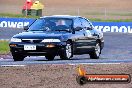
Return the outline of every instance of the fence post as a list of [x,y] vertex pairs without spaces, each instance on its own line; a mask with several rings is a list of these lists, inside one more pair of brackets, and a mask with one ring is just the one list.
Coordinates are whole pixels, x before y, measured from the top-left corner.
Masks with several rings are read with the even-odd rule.
[[105,13],[104,11],[105,19],[106,21],[106,18],[107,12],[105,7]]
[[78,7],[77,11],[78,17],[80,14],[80,9]]

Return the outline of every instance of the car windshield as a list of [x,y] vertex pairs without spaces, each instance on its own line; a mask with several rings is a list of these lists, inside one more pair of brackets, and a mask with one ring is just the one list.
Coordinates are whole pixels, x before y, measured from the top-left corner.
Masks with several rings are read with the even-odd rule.
[[72,20],[71,19],[61,18],[40,18],[42,19],[38,19],[29,27],[28,31],[60,31],[58,32],[63,31],[69,31],[70,33],[72,26]]

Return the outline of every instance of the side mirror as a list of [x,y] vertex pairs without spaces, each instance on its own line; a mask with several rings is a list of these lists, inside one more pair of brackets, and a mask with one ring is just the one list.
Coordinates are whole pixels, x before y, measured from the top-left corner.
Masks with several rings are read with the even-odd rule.
[[24,26],[24,30],[28,30],[30,28],[28,26]]
[[87,27],[87,30],[92,30],[92,27]]
[[72,33],[75,34],[75,31],[79,31],[83,29],[84,28],[78,27],[74,28],[73,27]]
[[77,27],[73,30],[78,31],[79,31],[83,29],[82,27]]

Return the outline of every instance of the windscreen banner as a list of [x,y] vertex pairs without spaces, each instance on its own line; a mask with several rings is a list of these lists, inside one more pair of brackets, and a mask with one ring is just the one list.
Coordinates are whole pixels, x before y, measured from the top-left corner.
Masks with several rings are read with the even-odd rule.
[[[95,28],[103,32],[115,32],[128,33],[132,33],[132,22],[92,22]],[[0,18],[0,27],[11,28],[23,28],[25,26],[30,25],[37,19],[29,18]]]

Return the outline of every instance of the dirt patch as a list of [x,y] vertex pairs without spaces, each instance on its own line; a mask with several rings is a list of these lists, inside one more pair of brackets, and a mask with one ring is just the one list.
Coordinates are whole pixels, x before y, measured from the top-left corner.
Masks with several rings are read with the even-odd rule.
[[[44,7],[55,7],[53,8],[60,7],[66,7],[64,8],[71,7],[83,7],[81,8],[85,7],[84,8],[90,7],[94,8],[97,7],[103,8],[114,9],[121,9],[123,10],[128,9],[126,10],[130,9],[128,10],[132,9],[132,6],[131,5],[132,1],[130,0],[71,0],[73,1],[69,0],[64,0],[66,1],[60,0],[38,0],[41,2],[46,6]],[[25,2],[27,0],[0,0],[0,4],[3,5],[5,5],[6,8],[7,4],[9,6],[19,6],[23,7],[22,6]],[[34,1],[36,0],[31,0]]]
[[[66,14],[73,15],[79,15],[88,17],[93,18],[97,17],[95,18],[116,19],[132,19],[132,15],[131,10],[132,12],[132,5],[131,7],[132,1],[132,0],[71,0],[73,1],[69,0],[39,0],[45,5],[45,9],[43,11],[43,15],[50,15],[59,14],[63,14],[68,15]],[[24,5],[25,0],[0,0],[0,12],[3,13],[12,13],[21,14],[23,3]],[[92,15],[88,15],[91,14],[92,12]],[[36,0],[32,0],[34,1]]]
[[[83,86],[81,86],[76,82],[77,70],[78,65],[72,66],[74,65],[29,65],[31,66],[19,67],[0,67],[0,87],[3,88],[131,88],[132,82],[128,84],[86,84]],[[99,65],[94,64],[96,65],[83,65],[83,66],[87,71],[87,73],[92,74],[130,74],[132,77],[132,64],[111,64],[101,65],[97,64]]]

